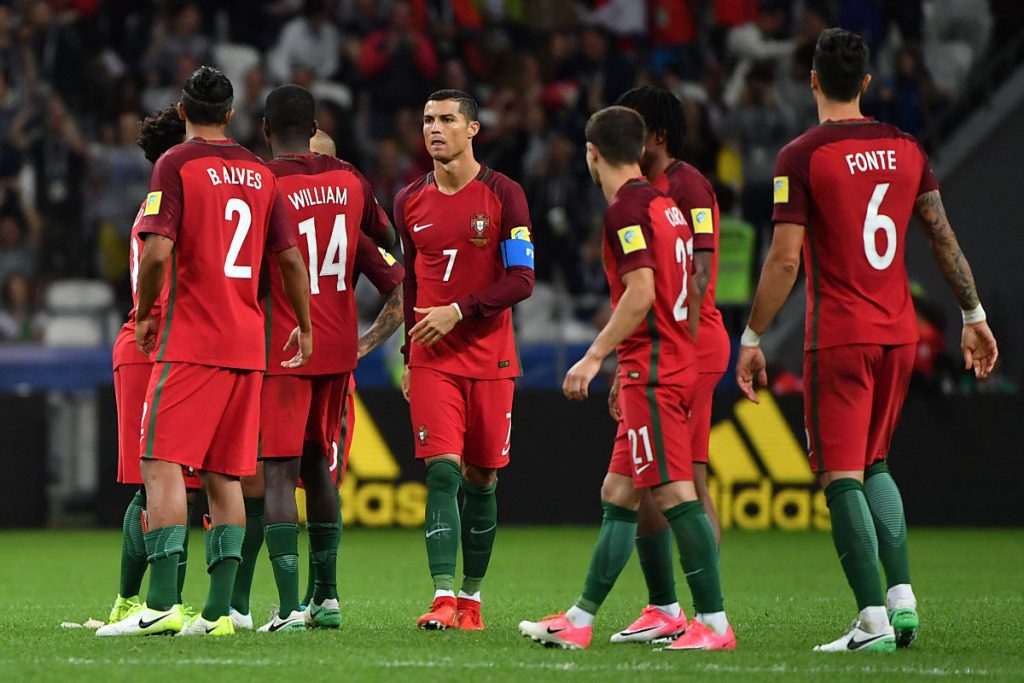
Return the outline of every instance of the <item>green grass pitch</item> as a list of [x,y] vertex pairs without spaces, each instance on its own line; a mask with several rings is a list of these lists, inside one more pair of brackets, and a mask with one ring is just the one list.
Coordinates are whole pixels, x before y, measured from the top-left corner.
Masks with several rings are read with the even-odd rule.
[[[856,612],[827,533],[727,533],[722,560],[726,604],[739,641],[735,653],[663,653],[642,645],[611,645],[610,633],[628,624],[646,601],[642,578],[634,558],[598,618],[590,651],[570,652],[544,649],[518,636],[516,623],[567,608],[580,590],[596,528],[501,528],[485,591],[486,633],[418,632],[413,625],[432,597],[420,532],[346,530],[342,545],[340,584],[345,623],[341,631],[270,635],[244,632],[233,638],[204,640],[165,638],[100,640],[90,631],[60,629],[60,621],[104,618],[116,590],[119,536],[113,531],[0,532],[0,668],[6,680],[188,681],[321,680],[531,680],[606,681],[629,680],[908,681],[921,680],[1024,681],[1024,530],[911,530],[913,569],[923,622],[922,632],[912,649],[888,655],[811,653],[813,645],[839,636]],[[264,549],[252,598],[257,621],[263,619],[276,597]],[[207,580],[202,562],[192,563],[186,587],[186,600],[201,606]],[[191,543],[195,559],[201,559],[202,538],[195,530]],[[684,583],[680,585],[681,603],[690,602]]]

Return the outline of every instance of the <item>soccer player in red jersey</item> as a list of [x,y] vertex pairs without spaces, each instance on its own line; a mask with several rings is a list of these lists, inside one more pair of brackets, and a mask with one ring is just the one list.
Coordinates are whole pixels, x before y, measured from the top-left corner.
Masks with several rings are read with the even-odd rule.
[[712,528],[695,490],[687,414],[698,372],[695,342],[699,315],[690,315],[689,306],[699,305],[698,295],[688,287],[691,267],[687,243],[693,237],[685,217],[674,202],[642,177],[639,164],[644,149],[645,127],[641,115],[631,109],[615,105],[593,114],[586,127],[588,167],[609,203],[604,221],[603,260],[611,292],[613,314],[586,354],[568,371],[562,388],[569,400],[584,400],[606,356],[618,350],[621,414],[630,448],[630,477],[608,475],[601,488],[604,516],[581,597],[567,612],[519,625],[520,632],[538,642],[573,649],[589,647],[593,619],[629,559],[636,535],[640,490],[649,488],[655,503],[668,520],[679,547],[684,571],[696,604],[697,616],[667,649],[678,650],[735,649],[735,637],[723,609],[718,566],[718,547]]
[[[261,399],[261,457],[264,462],[266,541],[273,566],[280,601],[279,613],[259,630],[268,632],[302,630],[309,626],[337,628],[342,624],[336,585],[336,560],[341,531],[336,484],[331,470],[337,466],[338,444],[351,373],[356,366],[359,337],[354,288],[355,268],[381,258],[377,247],[362,233],[380,234],[390,232],[390,222],[377,202],[367,181],[350,163],[309,151],[310,140],[315,132],[315,99],[307,90],[295,85],[284,85],[271,92],[266,99],[264,131],[275,158],[267,164],[276,176],[287,224],[298,242],[310,276],[311,314],[318,346],[317,355],[301,368],[284,368],[285,354],[268,339],[269,361]],[[298,608],[298,531],[295,492],[300,472],[306,496],[307,526],[317,585],[304,615]],[[284,338],[296,323],[275,265],[270,263],[270,299],[265,303],[270,339]]]
[[[812,468],[819,474],[829,507],[835,547],[861,613],[845,636],[814,649],[818,651],[891,650],[911,644],[919,624],[910,576],[903,502],[886,464],[889,446],[910,379],[918,334],[905,263],[905,236],[912,212],[922,218],[934,257],[963,310],[962,349],[966,366],[982,379],[991,372],[999,351],[980,304],[972,273],[950,226],[925,153],[912,137],[893,127],[861,116],[860,97],[869,85],[868,48],[860,36],[839,28],[823,31],[815,48],[811,81],[821,124],[795,139],[779,153],[774,181],[774,236],[741,345],[736,371],[741,390],[756,403],[754,383],[766,384],[765,359],[758,342],[786,300],[796,278],[802,253],[809,286],[804,351],[805,420]],[[885,571],[889,591],[884,593],[879,576],[879,559]]]
[[[186,81],[178,108],[186,124],[186,141],[165,153],[156,164],[138,233],[147,237],[139,263],[135,337],[143,354],[157,353],[143,410],[140,449],[148,501],[145,540],[151,570],[146,610],[98,630],[97,635],[110,636],[178,632],[187,635],[226,635],[235,632],[227,610],[244,534],[244,509],[238,477],[254,472],[257,452],[259,400],[267,353],[259,340],[265,322],[257,299],[257,277],[265,249],[275,254],[299,323],[286,342],[299,348],[287,365],[300,367],[312,352],[308,278],[302,258],[282,219],[270,220],[278,195],[274,176],[259,159],[223,135],[232,114],[232,85],[221,72],[201,66]],[[210,589],[203,611],[185,623],[176,600],[175,578],[185,530],[185,491],[180,472],[181,465],[198,469],[209,500],[211,524],[206,540]],[[159,322],[152,317],[152,307],[164,285],[166,271],[170,270],[166,302]]]
[[[640,168],[653,185],[674,200],[690,223],[694,240],[686,242],[687,255],[692,257],[694,272],[690,283],[700,301],[700,331],[696,342],[698,370],[689,416],[694,482],[698,497],[720,542],[721,538],[716,510],[707,488],[707,469],[713,392],[727,369],[730,352],[730,341],[715,301],[719,211],[716,197],[710,182],[693,166],[681,160],[686,131],[685,115],[681,102],[667,90],[649,85],[627,91],[616,103],[636,110],[643,118],[647,132]],[[677,635],[687,627],[687,619],[676,598],[670,532],[667,522],[653,501],[648,488],[641,491],[636,547],[649,593],[649,604],[628,628],[612,636],[612,642],[647,642]],[[633,466],[627,432],[620,420],[608,476],[629,478]],[[609,395],[609,409],[614,419],[621,420],[621,411],[618,404],[619,380],[618,374]]]
[[[137,235],[145,204],[140,207],[131,232],[129,270],[133,300],[133,308],[115,341],[112,354],[115,395],[118,413],[119,444],[117,482],[140,487],[126,509],[124,518],[119,591],[108,618],[108,623],[118,622],[141,607],[138,598],[142,580],[148,565],[142,527],[146,501],[138,454],[139,428],[146,391],[152,367],[152,359],[139,353],[135,343],[134,331],[136,286],[139,257],[145,242]],[[154,163],[165,151],[182,142],[185,130],[184,124],[174,107],[169,107],[141,122],[138,144],[144,151],[147,159]],[[179,604],[186,570],[188,538],[186,534],[179,564],[177,586]],[[196,490],[202,487],[194,472],[185,476],[190,514]],[[156,302],[151,316],[158,319],[160,315],[160,303]]]
[[[481,629],[480,588],[492,551],[497,524],[496,487],[498,470],[509,462],[514,378],[521,374],[513,333],[510,307],[532,294],[534,254],[527,203],[521,186],[475,161],[471,139],[480,131],[475,100],[461,91],[444,90],[432,93],[423,110],[423,136],[435,170],[403,189],[394,200],[395,222],[402,239],[406,262],[404,303],[407,335],[402,391],[409,400],[416,455],[426,466],[427,499],[425,536],[429,566],[435,589],[433,605],[417,622],[420,629]],[[454,593],[454,577],[460,537],[462,542],[464,574],[458,601]],[[461,485],[466,500],[460,514],[457,496]]]

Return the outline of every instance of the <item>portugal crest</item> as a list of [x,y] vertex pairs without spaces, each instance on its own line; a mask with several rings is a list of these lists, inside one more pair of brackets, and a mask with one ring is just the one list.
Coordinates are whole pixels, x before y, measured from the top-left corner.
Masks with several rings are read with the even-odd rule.
[[486,232],[490,225],[490,220],[486,213],[478,212],[471,218],[471,227],[473,231],[473,236],[470,240],[475,246],[482,247],[486,246],[489,242],[489,238],[486,236]]

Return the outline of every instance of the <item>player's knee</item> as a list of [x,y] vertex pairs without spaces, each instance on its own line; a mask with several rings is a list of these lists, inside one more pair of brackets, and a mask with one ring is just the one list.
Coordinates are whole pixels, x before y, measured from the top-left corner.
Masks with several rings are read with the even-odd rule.
[[631,479],[618,475],[608,474],[602,484],[601,491],[601,501],[634,511],[640,507],[640,493],[634,489]]
[[439,459],[430,463],[427,467],[426,481],[428,490],[448,493],[453,496],[457,494],[462,478],[462,473],[458,464],[451,460]]
[[297,458],[283,458],[265,461],[264,475],[267,489],[274,491],[281,490],[287,490],[292,491],[296,488],[299,475],[299,463]]
[[493,468],[481,468],[467,463],[463,475],[466,480],[477,487],[486,488],[493,486],[497,480],[497,469]]
[[682,503],[697,500],[696,488],[693,481],[674,481],[652,488],[651,493],[654,500],[658,508],[663,511],[668,510]]

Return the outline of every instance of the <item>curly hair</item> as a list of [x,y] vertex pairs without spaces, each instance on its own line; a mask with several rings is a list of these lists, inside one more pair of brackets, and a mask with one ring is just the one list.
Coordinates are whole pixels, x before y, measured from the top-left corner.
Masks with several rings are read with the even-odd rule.
[[173,106],[169,106],[148,117],[144,118],[140,125],[138,138],[136,142],[143,150],[147,159],[154,164],[165,151],[182,142],[185,134],[185,123],[179,116],[177,109]]

